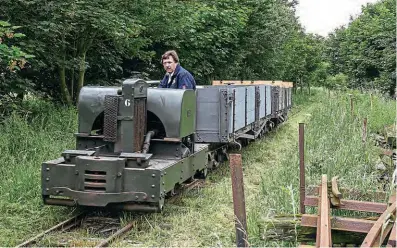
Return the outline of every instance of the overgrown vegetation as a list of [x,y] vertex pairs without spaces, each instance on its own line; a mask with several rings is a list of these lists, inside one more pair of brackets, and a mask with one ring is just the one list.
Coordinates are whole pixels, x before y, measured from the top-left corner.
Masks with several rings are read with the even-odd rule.
[[[0,29],[0,111],[18,107],[24,95],[33,93],[37,95],[70,105],[77,101],[80,88],[85,85],[114,85],[124,78],[136,76],[136,71],[144,78],[161,79],[164,73],[159,61],[161,54],[167,49],[177,49],[183,66],[192,72],[199,84],[208,84],[214,79],[271,80],[293,81],[295,86],[324,86],[332,89],[353,88],[378,90],[394,94],[395,70],[395,1],[384,0],[363,7],[363,13],[346,27],[341,27],[327,37],[306,33],[295,14],[296,0],[289,0],[153,1],[147,0],[126,2],[117,0],[83,1],[20,1],[2,0],[0,15]],[[18,62],[14,58],[20,58],[21,70],[11,74],[9,66],[14,67]],[[21,51],[34,55],[28,59]],[[5,99],[13,104],[4,104]],[[18,33],[12,34],[17,27]]]
[[42,206],[40,178],[41,172],[41,163],[58,157],[63,150],[73,148],[75,144],[74,133],[77,127],[76,111],[72,108],[66,108],[56,107],[52,104],[43,101],[31,100],[22,105],[32,114],[22,116],[16,114],[12,115],[0,124],[0,210],[1,214],[0,223],[0,244],[4,246],[10,246],[30,235],[38,230],[42,230],[68,216],[70,210]]
[[327,48],[325,49],[329,63],[329,70],[331,75],[335,75],[342,73],[347,76],[346,85],[352,88],[377,90],[394,95],[396,88],[396,55],[395,51],[396,43],[396,2],[393,0],[383,0],[373,4],[368,4],[362,8],[362,14],[351,21],[348,27],[341,27],[331,34],[325,43]]
[[[102,85],[120,84],[118,80],[134,76],[137,70],[144,78],[159,79],[164,73],[159,62],[160,55],[167,49],[177,49],[182,65],[193,73],[199,84],[208,84],[212,79],[275,80],[292,81],[296,87],[320,86],[334,91],[317,90],[295,92],[293,115],[287,123],[263,140],[249,146],[243,153],[244,158],[249,237],[251,246],[296,246],[296,243],[271,242],[262,238],[258,228],[261,219],[279,213],[296,214],[298,204],[298,171],[297,126],[299,122],[306,122],[306,153],[308,184],[317,184],[321,174],[338,175],[343,186],[369,190],[390,187],[390,182],[378,182],[374,167],[379,152],[370,137],[364,145],[361,140],[362,118],[368,118],[369,133],[374,133],[395,122],[395,102],[384,96],[363,94],[366,90],[391,94],[395,92],[396,68],[395,1],[383,0],[363,7],[362,14],[347,26],[336,30],[326,38],[305,33],[295,14],[296,0],[137,1],[102,0],[98,1],[19,1],[1,0],[0,11],[0,153],[0,212],[0,245],[14,245],[34,232],[44,229],[71,214],[71,209],[43,206],[41,202],[40,175],[40,163],[58,157],[62,151],[76,146],[73,134],[77,128],[76,110],[72,107],[63,107],[53,102],[71,105],[76,102],[80,88],[87,84]],[[225,165],[210,175],[203,188],[192,191],[178,201],[168,204],[163,214],[141,215],[126,215],[123,220],[136,219],[136,225],[128,240],[118,245],[173,246],[232,246],[234,242],[234,230],[229,168]],[[348,92],[354,95],[354,116],[350,112],[350,98]]]
[[[318,184],[322,173],[326,173],[330,177],[339,174],[341,186],[357,189],[361,191],[389,188],[391,182],[378,182],[378,177],[375,167],[379,151],[370,137],[364,145],[361,140],[362,120],[367,116],[369,132],[373,133],[387,125],[392,125],[395,120],[395,102],[375,95],[371,98],[367,93],[351,92],[355,98],[355,106],[354,119],[350,113],[350,96],[344,92],[328,92],[321,89],[314,89],[311,95],[299,91],[294,97],[294,107],[289,120],[277,130],[258,142],[252,143],[242,152],[247,210],[249,241],[252,246],[297,246],[295,242],[286,243],[264,240],[258,226],[262,220],[277,214],[297,214],[299,190],[298,173],[299,169],[297,138],[299,121],[306,123],[306,150],[307,184]],[[0,244],[7,246],[14,245],[32,235],[71,215],[73,209],[42,205],[40,183],[40,166],[42,162],[59,157],[62,150],[74,148],[74,133],[76,129],[76,111],[72,108],[57,107],[42,101],[29,101],[25,107],[33,113],[23,117],[14,115],[2,124],[2,131],[0,135],[0,175],[0,210],[2,214],[0,221]],[[167,202],[164,214],[121,215],[123,221],[135,220],[136,226],[125,240],[115,244],[121,246],[234,246],[234,226],[230,174],[227,162],[222,167],[211,173],[204,186],[191,191],[174,201]],[[79,239],[88,233],[73,236],[70,244],[89,245],[89,240]]]
[[294,47],[286,45],[305,37],[295,15],[295,1],[276,0],[248,0],[240,1],[232,0],[210,1],[128,1],[111,0],[89,1],[53,1],[49,2],[27,1],[23,2],[4,0],[0,12],[0,20],[4,19],[15,25],[21,26],[21,30],[26,36],[23,40],[13,43],[37,57],[29,60],[29,68],[19,73],[17,78],[7,78],[7,81],[25,80],[25,90],[39,92],[54,99],[69,104],[76,100],[81,86],[89,84],[118,84],[120,79],[132,76],[137,70],[144,76],[159,80],[165,74],[159,61],[162,53],[169,49],[177,49],[183,66],[192,72],[199,84],[208,84],[210,80],[231,78],[246,79],[293,80],[295,72],[292,65],[301,63],[295,62]]
[[[352,92],[355,97],[355,110],[353,119],[350,112],[350,97],[345,93],[334,93],[330,95],[322,90],[316,90],[313,95],[296,95],[295,100],[301,110],[293,115],[288,122],[277,131],[270,139],[251,146],[244,154],[244,160],[248,181],[248,188],[253,187],[248,192],[252,198],[248,205],[249,224],[248,231],[251,235],[251,241],[254,246],[297,246],[297,243],[286,243],[262,240],[259,226],[264,219],[268,219],[275,215],[286,214],[294,215],[299,213],[299,164],[298,141],[298,123],[305,123],[305,149],[306,181],[307,185],[318,185],[322,174],[327,174],[329,179],[334,176],[339,176],[339,186],[353,188],[361,192],[376,190],[390,189],[391,182],[378,182],[379,175],[375,168],[379,155],[379,148],[375,146],[375,141],[369,137],[365,145],[362,141],[362,122],[364,117],[368,117],[368,128],[371,133],[376,132],[385,125],[393,125],[396,119],[395,102],[377,96],[373,98],[373,106],[371,110],[369,95]],[[250,185],[251,178],[260,178],[260,185]],[[388,173],[392,175],[394,168],[388,168]]]

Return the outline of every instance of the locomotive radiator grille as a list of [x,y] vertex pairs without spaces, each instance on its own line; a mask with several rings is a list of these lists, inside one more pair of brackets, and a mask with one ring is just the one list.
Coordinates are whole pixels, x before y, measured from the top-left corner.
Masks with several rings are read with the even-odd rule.
[[145,134],[146,134],[146,98],[136,98],[134,101],[134,118],[135,116],[134,123],[134,136],[135,134],[134,141],[134,150],[139,152],[142,148],[143,143]]
[[114,96],[108,95],[106,97],[105,95],[104,114],[104,128],[103,132],[104,136],[104,141],[116,142],[117,140],[117,125],[118,103],[118,96]]
[[106,171],[97,171],[85,170],[84,179],[84,190],[87,191],[106,192]]

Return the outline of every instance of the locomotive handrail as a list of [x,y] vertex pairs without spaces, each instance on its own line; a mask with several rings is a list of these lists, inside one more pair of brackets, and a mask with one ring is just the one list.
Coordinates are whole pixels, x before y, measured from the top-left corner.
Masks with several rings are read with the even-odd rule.
[[145,82],[151,86],[155,86],[159,85],[161,81],[159,80],[149,80]]

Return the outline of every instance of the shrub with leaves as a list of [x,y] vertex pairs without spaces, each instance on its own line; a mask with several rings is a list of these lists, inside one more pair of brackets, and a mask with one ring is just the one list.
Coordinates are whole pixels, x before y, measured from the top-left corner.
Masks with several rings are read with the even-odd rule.
[[0,21],[0,118],[8,114],[14,110],[20,110],[20,100],[24,93],[32,86],[29,81],[20,77],[17,72],[26,67],[28,57],[31,58],[34,56],[26,53],[19,47],[15,45],[18,38],[24,37],[24,34],[15,31],[20,27],[18,26],[13,26],[9,23],[4,21]]

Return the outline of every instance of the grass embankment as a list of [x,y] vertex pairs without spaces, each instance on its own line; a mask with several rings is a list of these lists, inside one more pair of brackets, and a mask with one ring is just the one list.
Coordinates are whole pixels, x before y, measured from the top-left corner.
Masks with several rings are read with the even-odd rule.
[[0,246],[11,246],[54,224],[58,221],[67,217],[71,211],[60,208],[43,206],[41,198],[41,187],[40,183],[41,163],[61,156],[62,150],[74,148],[75,142],[73,135],[77,127],[76,111],[72,109],[64,109],[56,108],[51,104],[40,101],[31,101],[25,107],[33,113],[25,116],[13,115],[0,124],[0,235]]
[[[369,96],[357,94],[355,104],[355,119],[351,119],[349,98],[346,93],[329,97],[325,91],[314,91],[311,96],[299,94],[294,96],[294,108],[288,122],[262,140],[251,144],[242,151],[244,170],[245,191],[247,210],[249,242],[251,246],[296,246],[296,243],[270,242],[262,239],[258,226],[262,219],[277,214],[294,214],[298,212],[299,181],[298,134],[298,122],[306,122],[306,152],[307,184],[318,184],[322,173],[326,173],[330,177],[340,175],[340,186],[362,189],[373,189],[381,187],[376,178],[375,163],[378,157],[377,149],[370,139],[364,147],[361,140],[362,118],[367,117],[370,132],[374,132],[386,125],[392,125],[395,119],[395,103],[374,96],[372,111]],[[0,183],[0,210],[4,213],[0,219],[0,245],[12,245],[48,227],[60,219],[66,219],[71,211],[66,209],[55,207],[42,207],[40,190],[40,164],[44,161],[58,157],[63,150],[74,147],[73,133],[76,129],[76,113],[72,110],[59,110],[48,105],[45,110],[29,123],[25,119],[13,117],[5,123],[0,134],[1,174],[4,179]],[[124,240],[114,244],[121,246],[234,246],[235,235],[230,175],[228,165],[224,165],[209,176],[204,187],[190,191],[175,201],[166,203],[165,211],[161,214],[123,215],[122,221],[136,220],[135,227]]]

